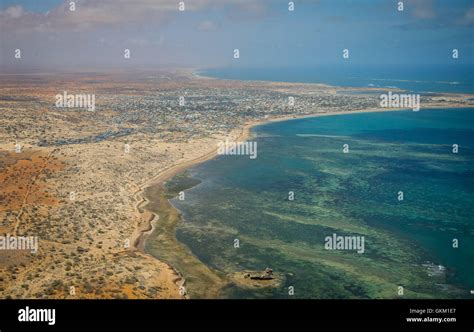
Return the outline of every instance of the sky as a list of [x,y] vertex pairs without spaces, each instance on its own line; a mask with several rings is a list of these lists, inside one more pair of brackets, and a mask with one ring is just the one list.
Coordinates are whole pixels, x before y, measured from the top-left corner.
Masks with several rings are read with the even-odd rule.
[[[387,0],[294,0],[294,11],[287,10],[289,1],[273,0],[184,0],[185,10],[179,11],[179,0],[75,0],[75,11],[70,10],[70,0],[0,0],[0,71],[56,70],[61,71],[93,70],[101,68],[159,68],[168,66],[202,68],[234,66],[253,67],[307,67],[348,62],[358,65],[452,64],[452,49],[459,49],[458,63],[474,64],[474,0],[403,0],[403,11],[398,11],[399,1]],[[124,49],[130,49],[130,59],[124,59]],[[349,50],[349,60],[342,57],[344,48]],[[16,49],[21,49],[21,59],[14,58]],[[234,59],[234,49],[239,49],[240,59]]]

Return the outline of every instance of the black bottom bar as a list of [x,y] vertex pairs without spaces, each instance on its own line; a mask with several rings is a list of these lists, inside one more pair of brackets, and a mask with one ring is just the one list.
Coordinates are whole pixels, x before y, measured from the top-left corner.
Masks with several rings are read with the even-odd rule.
[[[367,324],[380,324],[380,326],[400,326],[412,330],[422,329],[455,331],[460,327],[467,328],[467,331],[473,331],[474,327],[473,315],[474,301],[470,300],[189,300],[185,301],[173,300],[1,300],[0,305],[0,332],[23,330],[63,330],[76,327],[91,328],[97,325],[122,326],[139,321],[147,321],[147,323],[169,320],[179,321],[192,320],[308,320],[363,327]],[[23,321],[28,314],[34,319],[43,316],[43,322],[19,321],[20,313],[23,313]],[[55,309],[53,326],[51,316],[47,316],[46,311],[32,313],[35,309]]]

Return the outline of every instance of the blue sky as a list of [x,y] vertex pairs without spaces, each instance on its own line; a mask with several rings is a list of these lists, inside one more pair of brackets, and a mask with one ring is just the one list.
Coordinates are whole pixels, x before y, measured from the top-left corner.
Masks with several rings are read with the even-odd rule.
[[[72,68],[93,68],[107,66],[163,66],[168,65],[202,67],[237,65],[246,67],[311,66],[342,63],[383,65],[400,64],[453,64],[451,55],[454,48],[459,50],[458,63],[474,63],[474,0],[404,0],[404,12],[397,11],[397,1],[385,0],[343,0],[295,1],[295,12],[288,12],[288,1],[272,0],[185,0],[186,11],[178,12],[178,0],[76,0],[76,12],[69,12],[68,1],[48,0],[30,0],[24,1],[0,0],[0,15],[2,68],[17,67]],[[16,48],[22,49],[22,58],[19,62],[11,56]],[[131,49],[131,59],[124,61],[122,52],[126,48]],[[240,49],[240,60],[232,59],[234,48]],[[342,49],[349,49],[350,59],[342,59]]]

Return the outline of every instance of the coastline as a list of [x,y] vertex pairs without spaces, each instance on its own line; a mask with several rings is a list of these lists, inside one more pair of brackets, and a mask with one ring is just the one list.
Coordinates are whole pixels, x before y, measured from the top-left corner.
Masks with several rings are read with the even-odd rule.
[[[1,133],[4,143],[0,145],[5,164],[0,175],[6,203],[1,212],[4,232],[34,232],[44,238],[38,255],[6,255],[1,267],[17,266],[16,279],[11,278],[10,269],[0,269],[0,277],[6,281],[0,294],[17,298],[101,298],[172,299],[183,298],[178,291],[186,280],[192,298],[215,298],[209,289],[221,286],[215,280],[233,281],[227,270],[218,265],[207,265],[212,273],[205,274],[205,265],[198,258],[207,263],[207,257],[201,255],[201,250],[208,251],[208,246],[193,240],[189,242],[181,230],[194,220],[175,199],[166,200],[181,191],[186,191],[186,199],[194,194],[192,190],[187,191],[197,180],[192,178],[195,168],[171,180],[163,189],[152,185],[158,178],[163,182],[174,174],[215,157],[218,141],[247,139],[260,141],[260,133],[268,128],[263,124],[274,121],[289,121],[306,117],[335,116],[330,118],[281,123],[283,127],[325,120],[342,124],[360,116],[354,113],[391,110],[369,110],[379,107],[377,91],[358,92],[309,84],[194,79],[188,69],[171,68],[163,70],[139,70],[114,72],[66,73],[37,79],[33,76],[14,76],[6,81],[2,91],[11,96],[0,103],[5,110],[7,130]],[[78,91],[86,91],[93,80],[96,91],[102,96],[100,106],[104,112],[93,113],[74,110],[64,113],[47,108],[25,107],[40,100],[47,107],[52,90],[66,83],[77,87]],[[421,100],[422,107],[474,107],[473,96],[441,94]],[[190,102],[185,109],[152,106],[172,102],[176,90],[189,92]],[[59,288],[52,284],[56,279],[76,286],[76,295],[69,294],[67,287]],[[403,118],[415,115],[409,111],[402,113],[388,113],[379,117],[383,123],[385,116]],[[11,140],[10,131],[23,132],[26,123],[31,125],[23,137]],[[286,106],[287,96],[295,96],[297,102],[294,108]],[[167,218],[178,216],[180,212],[185,215],[173,225]],[[221,298],[225,298],[232,285],[221,289]],[[23,153],[16,154],[13,144],[19,142]],[[37,277],[31,279],[30,272],[33,267],[38,268]],[[126,143],[133,147],[132,154],[123,149]],[[148,101],[141,107],[130,107],[144,100]],[[170,239],[180,246],[172,247],[165,239]],[[117,119],[117,124],[111,129],[110,119]],[[50,128],[51,121],[58,121],[59,126]],[[21,224],[15,223],[21,209]],[[471,117],[471,109],[464,109],[466,116]],[[205,235],[206,227],[195,230]],[[213,160],[227,161],[228,157],[219,157]],[[75,221],[64,226],[64,219]],[[20,199],[28,191],[27,201]],[[71,192],[78,194],[72,202]],[[21,113],[26,122],[18,121]],[[213,275],[220,278],[202,279]],[[200,207],[207,209],[205,200]],[[154,215],[147,208],[154,208]],[[52,159],[45,158],[51,152]]]
[[[217,145],[211,150],[206,151],[199,157],[195,158],[179,163],[174,164],[163,170],[155,176],[138,186],[138,190],[133,195],[136,201],[135,208],[136,212],[140,215],[143,222],[137,226],[133,235],[132,241],[134,249],[140,251],[141,253],[152,257],[167,265],[173,271],[174,277],[174,282],[178,288],[185,287],[186,283],[186,276],[169,263],[157,258],[145,250],[147,238],[156,230],[156,224],[160,219],[160,215],[150,210],[146,209],[146,205],[151,201],[146,197],[145,192],[149,187],[156,186],[163,186],[165,183],[176,175],[188,169],[212,159],[217,156]],[[317,113],[299,116],[297,115],[289,115],[278,117],[262,119],[248,122],[239,128],[235,129],[228,134],[227,137],[238,142],[243,142],[249,140],[252,136],[252,129],[258,126],[275,122],[289,121],[310,118],[341,115],[401,111],[412,111],[410,110],[397,108],[393,109],[389,108],[375,108],[346,112],[348,111]],[[428,108],[432,109],[464,108],[467,106],[463,105],[450,107],[433,105]],[[168,201],[172,209],[180,216],[179,211]],[[184,300],[189,298],[186,294],[180,295]],[[215,294],[219,294],[217,289]]]
[[369,86],[342,86],[319,82],[280,81],[275,81],[264,79],[252,79],[230,78],[223,78],[215,76],[206,76],[205,71],[198,68],[193,69],[188,69],[188,74],[192,77],[198,79],[206,80],[229,81],[238,82],[259,83],[263,84],[267,83],[277,84],[292,85],[296,86],[301,85],[312,85],[329,89],[356,91],[378,91],[383,90],[387,91],[400,92],[411,91],[410,93],[416,93],[421,95],[440,94],[447,95],[468,96],[472,97],[473,92],[459,91],[450,92],[440,91],[414,91],[404,88],[397,87]]
[[[212,159],[217,156],[217,146],[210,151],[207,151],[199,157],[176,164],[173,164],[145,182],[139,185],[133,196],[136,202],[134,207],[136,212],[140,217],[143,223],[137,224],[131,240],[132,248],[165,264],[174,272],[173,281],[179,290],[185,286],[186,280],[180,271],[170,264],[156,258],[145,250],[146,241],[155,229],[156,225],[160,218],[159,214],[146,209],[145,206],[150,203],[149,199],[146,197],[145,192],[147,188],[157,185],[162,186],[167,181],[176,175],[196,165]],[[246,124],[238,130],[241,133],[236,137],[236,141],[247,141],[251,136],[251,129],[256,126],[262,124],[261,121],[255,121]],[[184,300],[189,298],[186,294],[180,295]],[[173,210],[175,208],[170,204]]]

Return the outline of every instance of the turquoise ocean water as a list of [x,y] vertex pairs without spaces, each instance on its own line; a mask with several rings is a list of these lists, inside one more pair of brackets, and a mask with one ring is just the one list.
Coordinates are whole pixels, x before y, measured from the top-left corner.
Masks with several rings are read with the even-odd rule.
[[[284,282],[277,288],[243,288],[232,284],[222,291],[222,297],[245,298],[398,298],[399,285],[404,287],[404,298],[470,298],[474,283],[474,109],[429,110],[409,111],[339,115],[270,123],[253,129],[258,146],[258,157],[253,160],[245,156],[221,156],[191,169],[190,174],[203,182],[187,191],[184,202],[173,198],[172,202],[183,214],[184,220],[177,225],[176,236],[205,264],[225,275],[245,270],[262,270],[268,266],[284,276]],[[365,236],[365,251],[362,255],[352,251],[333,251],[324,249],[324,238],[333,234]],[[452,153],[453,144],[459,144],[459,153]],[[343,153],[343,144],[349,144],[349,153]],[[240,239],[240,248],[234,248],[234,239]],[[403,191],[404,200],[397,200],[399,191]],[[287,199],[290,191],[294,192],[294,201]],[[294,287],[295,295],[288,295],[289,287]],[[457,239],[459,247],[453,248],[453,239]]]

